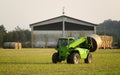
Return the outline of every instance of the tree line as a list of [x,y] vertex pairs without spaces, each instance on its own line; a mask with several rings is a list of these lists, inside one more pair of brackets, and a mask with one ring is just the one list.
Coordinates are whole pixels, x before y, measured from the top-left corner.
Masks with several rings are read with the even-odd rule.
[[97,34],[102,35],[108,35],[113,37],[113,46],[116,46],[120,48],[120,21],[108,19],[109,20],[105,20],[104,22],[99,24],[96,29],[97,30]]
[[30,31],[26,29],[21,29],[18,25],[15,29],[15,30],[7,32],[7,31],[4,26],[5,25],[0,25],[0,47],[3,47],[4,42],[18,42],[22,43],[22,46],[25,47],[31,47],[31,31]]

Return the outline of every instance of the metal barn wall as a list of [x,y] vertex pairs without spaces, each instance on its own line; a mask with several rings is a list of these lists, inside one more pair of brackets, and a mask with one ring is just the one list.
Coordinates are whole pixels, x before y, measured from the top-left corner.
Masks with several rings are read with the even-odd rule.
[[[33,41],[34,47],[55,47],[57,44],[57,39],[60,37],[62,37],[62,31],[33,31]],[[94,33],[94,31],[90,30],[92,31],[65,31],[66,38],[67,37],[75,37],[75,39],[76,39],[83,36],[89,35]]]

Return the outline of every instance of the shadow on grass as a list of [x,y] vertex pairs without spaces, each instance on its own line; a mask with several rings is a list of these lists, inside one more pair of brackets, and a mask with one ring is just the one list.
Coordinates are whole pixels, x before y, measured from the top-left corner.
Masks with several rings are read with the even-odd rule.
[[51,62],[0,62],[0,64],[54,64]]

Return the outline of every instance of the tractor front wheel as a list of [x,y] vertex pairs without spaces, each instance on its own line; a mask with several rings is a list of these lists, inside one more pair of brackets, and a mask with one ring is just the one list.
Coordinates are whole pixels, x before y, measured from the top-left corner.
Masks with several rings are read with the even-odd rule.
[[78,53],[72,53],[71,58],[71,63],[74,64],[78,64],[80,61],[80,57]]
[[86,62],[84,63],[92,63],[92,54],[90,53],[88,53],[87,57],[84,61]]
[[54,53],[52,56],[52,61],[53,63],[57,63],[59,59],[58,58],[58,53]]

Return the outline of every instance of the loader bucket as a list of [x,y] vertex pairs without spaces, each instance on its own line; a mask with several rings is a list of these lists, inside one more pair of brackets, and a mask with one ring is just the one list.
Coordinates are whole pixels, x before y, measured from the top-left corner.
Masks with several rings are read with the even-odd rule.
[[88,44],[91,46],[89,48],[90,52],[93,52],[97,50],[101,45],[102,41],[100,37],[101,36],[99,36],[95,34],[91,34],[93,35],[89,35],[87,36]]

